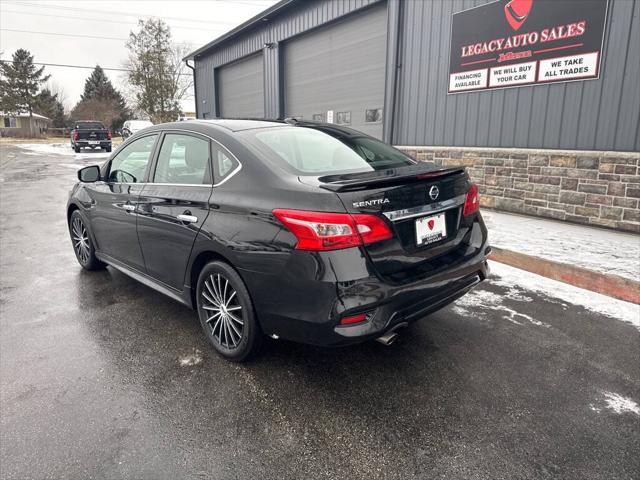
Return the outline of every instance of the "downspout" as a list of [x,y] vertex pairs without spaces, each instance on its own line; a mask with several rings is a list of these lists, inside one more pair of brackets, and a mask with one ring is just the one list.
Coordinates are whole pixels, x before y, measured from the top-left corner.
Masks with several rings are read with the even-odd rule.
[[403,6],[404,2],[401,0],[392,0],[396,11],[396,21],[394,27],[395,47],[391,53],[391,58],[389,59],[393,69],[390,80],[391,82],[390,91],[391,97],[390,102],[385,106],[388,111],[384,113],[387,118],[387,128],[383,135],[384,139],[387,143],[393,143],[394,139],[395,116],[397,107],[396,104],[398,93],[398,82],[400,71],[402,67],[401,61],[402,47],[402,30]]
[[186,66],[192,70],[193,74],[194,99],[195,103],[196,114],[196,118],[199,118],[198,111],[199,113],[199,105],[198,100],[196,78],[197,78],[196,74],[195,65],[193,66],[189,64],[189,60],[188,58],[185,62]]

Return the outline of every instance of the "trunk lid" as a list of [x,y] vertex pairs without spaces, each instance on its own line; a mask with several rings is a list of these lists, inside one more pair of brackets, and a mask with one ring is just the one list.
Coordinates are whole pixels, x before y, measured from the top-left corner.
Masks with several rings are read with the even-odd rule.
[[103,140],[107,139],[107,130],[102,130],[93,129],[89,130],[78,130],[78,139],[87,140]]
[[[393,239],[368,245],[364,248],[372,264],[379,275],[398,282],[407,281],[450,263],[455,255],[465,249],[463,240],[469,229],[463,221],[462,212],[466,194],[471,184],[465,170],[461,168],[435,168],[424,163],[395,169],[318,177],[301,177],[300,182],[313,184],[323,189],[335,192],[349,213],[367,213],[381,216],[391,227],[394,234]],[[444,237],[430,235],[429,228],[434,228],[434,232],[446,230]],[[418,232],[427,236],[418,238]]]

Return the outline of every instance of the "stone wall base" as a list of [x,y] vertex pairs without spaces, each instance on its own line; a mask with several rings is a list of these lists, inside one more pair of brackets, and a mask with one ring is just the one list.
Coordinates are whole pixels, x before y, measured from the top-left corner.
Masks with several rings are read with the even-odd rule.
[[415,159],[439,166],[465,166],[473,181],[479,185],[482,206],[502,211],[524,214],[610,228],[623,231],[640,233],[640,153],[588,151],[569,151],[547,150],[400,146],[399,148]]

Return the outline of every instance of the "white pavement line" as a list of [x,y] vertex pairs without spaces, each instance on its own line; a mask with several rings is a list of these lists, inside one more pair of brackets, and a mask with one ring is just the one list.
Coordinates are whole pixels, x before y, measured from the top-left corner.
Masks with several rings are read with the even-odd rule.
[[500,278],[489,278],[490,282],[503,287],[511,288],[515,285],[520,285],[526,290],[535,292],[576,305],[581,306],[586,309],[630,324],[640,331],[640,305],[624,301],[583,289],[522,270],[492,261],[491,266],[492,273]]

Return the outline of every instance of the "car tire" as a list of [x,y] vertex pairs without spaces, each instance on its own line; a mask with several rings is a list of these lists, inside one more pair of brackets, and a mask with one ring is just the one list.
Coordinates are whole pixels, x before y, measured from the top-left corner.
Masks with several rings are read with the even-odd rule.
[[110,153],[112,152],[112,147],[106,147],[104,150],[105,152]]
[[228,264],[218,261],[213,261],[204,266],[198,278],[196,294],[197,309],[201,325],[209,341],[220,355],[226,359],[235,362],[242,362],[247,360],[257,352],[262,340],[262,332],[258,323],[249,292],[238,273]]
[[81,152],[81,148],[77,146],[74,146],[74,149],[75,153],[79,153]]
[[95,249],[84,219],[77,209],[72,214],[69,220],[69,231],[75,255],[78,261],[83,268],[90,271],[102,269],[107,266],[95,256]]

